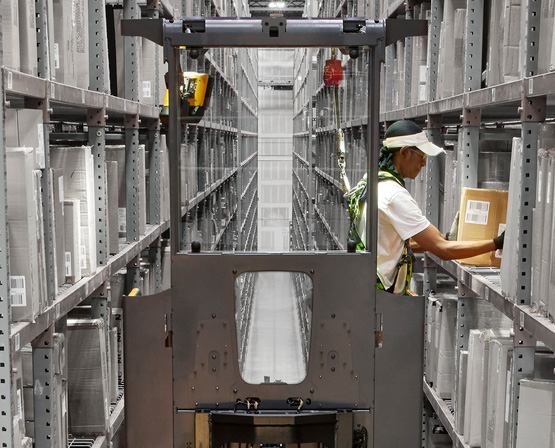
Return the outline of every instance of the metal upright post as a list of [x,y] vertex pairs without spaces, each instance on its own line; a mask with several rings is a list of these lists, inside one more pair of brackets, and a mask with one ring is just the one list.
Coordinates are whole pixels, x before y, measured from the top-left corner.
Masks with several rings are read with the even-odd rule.
[[140,237],[140,229],[139,225],[140,215],[140,208],[146,205],[139,202],[139,115],[125,115],[125,163],[126,191],[126,238],[128,242],[138,241]]
[[[0,446],[5,448],[14,446],[12,391],[12,352],[10,342],[10,301],[9,276],[8,241],[7,208],[6,159],[4,137],[4,112],[0,117],[0,247],[0,398],[0,425],[3,429],[0,434]],[[2,11],[0,7],[0,66],[3,66]],[[0,70],[0,98],[5,99],[3,70]]]
[[88,13],[89,21],[88,25],[89,41],[89,89],[93,91],[104,92],[106,87],[105,84],[105,52],[104,54],[106,36],[105,27],[106,20],[105,13],[105,0],[88,0]]
[[[157,225],[161,224],[161,183],[160,160],[160,121],[158,119],[149,121],[148,141],[150,162],[149,165],[149,187],[150,191],[149,198],[149,210],[150,212],[148,221],[150,225]],[[155,293],[162,292],[162,267],[161,263],[162,257],[162,250],[160,238],[150,248],[151,254],[154,260],[153,265],[153,272],[155,288]]]
[[[517,295],[516,300],[518,305],[530,305],[531,297],[531,270],[533,227],[533,210],[535,206],[536,192],[537,160],[539,125],[546,117],[546,97],[532,97],[533,87],[533,79],[524,79],[521,112],[522,128],[521,132],[522,144],[522,181],[520,187],[520,202],[518,248],[517,263],[515,267],[517,278]],[[518,407],[520,392],[520,380],[534,377],[534,359],[536,340],[523,329],[523,322],[524,316],[515,307],[514,325],[515,333],[514,338],[512,380],[513,387],[512,394],[513,403],[510,423],[511,433],[510,442],[512,447],[516,447],[518,414]],[[538,48],[541,11],[541,0],[526,0],[525,62],[523,69],[523,77],[529,77],[537,74],[538,66]]]
[[87,112],[88,134],[88,141],[91,146],[93,158],[94,174],[95,208],[96,230],[96,248],[97,262],[99,266],[105,266],[109,257],[108,244],[107,207],[106,176],[105,143],[105,108],[98,109],[89,109]]
[[54,350],[54,327],[52,326],[40,336],[32,343],[33,351],[34,409],[34,425],[35,431],[34,446],[37,448],[55,448],[56,434],[56,414],[57,399],[56,399],[55,362],[53,354]]
[[[414,37],[405,37],[405,50],[404,55],[405,59],[404,64],[404,81],[403,79],[405,93],[404,94],[404,107],[411,107],[412,84],[413,66],[412,68],[414,43]],[[410,20],[414,19],[414,0],[407,0],[405,6],[405,16],[406,20]]]
[[439,51],[440,41],[440,33],[441,23],[443,19],[443,0],[432,0],[431,5],[431,20],[428,39],[428,57],[429,61],[428,84],[428,101],[433,101],[436,99],[438,72]]

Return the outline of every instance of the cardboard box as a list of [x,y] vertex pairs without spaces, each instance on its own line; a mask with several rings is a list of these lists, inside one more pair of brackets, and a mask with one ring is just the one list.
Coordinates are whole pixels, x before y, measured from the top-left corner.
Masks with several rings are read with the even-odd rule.
[[[464,188],[462,193],[459,223],[458,240],[462,241],[465,240],[472,241],[492,239],[499,235],[504,229],[507,215],[508,191],[467,188]],[[501,257],[494,251],[470,258],[456,260],[462,264],[469,265],[483,266],[500,267],[501,263]]]
[[455,356],[456,321],[457,313],[457,295],[445,295],[439,296],[440,305],[438,309],[438,352],[437,379],[434,387],[439,396],[444,399],[451,398],[454,390]]

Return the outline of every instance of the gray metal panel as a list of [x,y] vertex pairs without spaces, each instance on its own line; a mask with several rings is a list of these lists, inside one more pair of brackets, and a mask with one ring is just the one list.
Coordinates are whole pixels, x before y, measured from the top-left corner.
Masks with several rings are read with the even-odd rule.
[[[124,97],[129,100],[134,101],[138,101],[139,97],[138,84],[138,57],[137,38],[124,35],[123,39],[124,43]],[[137,5],[137,0],[123,0],[123,15],[124,19],[137,19],[140,15],[140,11]]]
[[[237,398],[258,397],[262,399],[261,409],[292,409],[286,402],[287,397],[302,397],[305,401],[304,409],[369,409],[373,403],[374,292],[371,272],[375,272],[375,258],[370,253],[352,254],[213,254],[177,254],[172,259],[172,273],[173,287],[172,302],[174,401],[177,409],[233,409]],[[307,377],[299,384],[247,384],[240,378],[235,327],[234,289],[236,277],[246,271],[289,271],[304,272],[312,278],[314,290],[311,344]],[[337,370],[331,367],[327,354],[336,351]],[[216,366],[209,363],[209,354],[215,354],[219,362]],[[306,398],[310,398],[312,404],[306,404]]]
[[410,447],[420,446],[422,435],[421,415],[422,409],[422,401],[424,321],[425,302],[423,296],[400,296],[377,290],[376,314],[383,317],[383,333],[382,346],[375,349],[375,405],[374,428],[374,446],[379,448]]
[[149,446],[164,448],[173,446],[172,386],[171,365],[171,348],[166,347],[165,318],[169,313],[170,289],[157,295],[142,297],[124,297],[124,339],[125,349],[124,354],[126,445],[130,447]]

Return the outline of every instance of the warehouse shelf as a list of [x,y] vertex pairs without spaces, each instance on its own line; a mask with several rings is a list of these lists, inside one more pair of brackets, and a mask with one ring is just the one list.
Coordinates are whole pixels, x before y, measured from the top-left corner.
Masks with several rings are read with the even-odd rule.
[[97,269],[96,273],[89,277],[85,277],[59,294],[53,304],[49,307],[37,318],[36,322],[18,322],[12,324],[10,334],[13,350],[17,350],[21,347],[31,342],[39,336],[60,318],[64,316],[75,307],[104,284],[114,273],[130,264],[140,255],[142,250],[147,248],[160,238],[169,227],[167,222],[160,225],[151,227],[140,241],[127,244],[123,250],[110,258],[105,266]]
[[[7,68],[2,66],[5,93],[11,107],[17,106],[16,101],[26,98],[31,98],[48,100],[52,111],[53,119],[59,115],[70,116],[77,120],[82,120],[87,109],[101,109],[105,108],[107,112],[123,115],[138,115],[144,118],[159,119],[159,108],[124,99],[104,93],[87,90],[36,77]],[[64,106],[69,107],[64,110]]]
[[453,448],[470,448],[470,445],[466,444],[460,434],[457,433],[454,428],[454,418],[452,412],[443,399],[442,400],[424,379],[423,384],[424,393],[427,399],[429,400],[437,414],[441,422],[454,443]]
[[515,322],[523,330],[534,338],[543,342],[546,346],[555,352],[555,324],[538,310],[532,309],[529,305],[516,304],[503,295],[501,289],[499,275],[499,269],[493,268],[485,268],[461,265],[455,261],[444,261],[431,254],[426,253],[425,258],[434,265],[439,267],[452,278],[456,279],[478,297],[482,298],[490,302],[493,306]]

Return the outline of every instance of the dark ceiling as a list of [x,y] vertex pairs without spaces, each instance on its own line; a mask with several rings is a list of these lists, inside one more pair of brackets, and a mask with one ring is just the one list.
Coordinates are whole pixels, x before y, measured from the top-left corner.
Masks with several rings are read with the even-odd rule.
[[304,10],[305,0],[249,0],[249,5],[252,17],[256,17],[267,16],[274,13],[280,13],[287,17],[301,17]]

